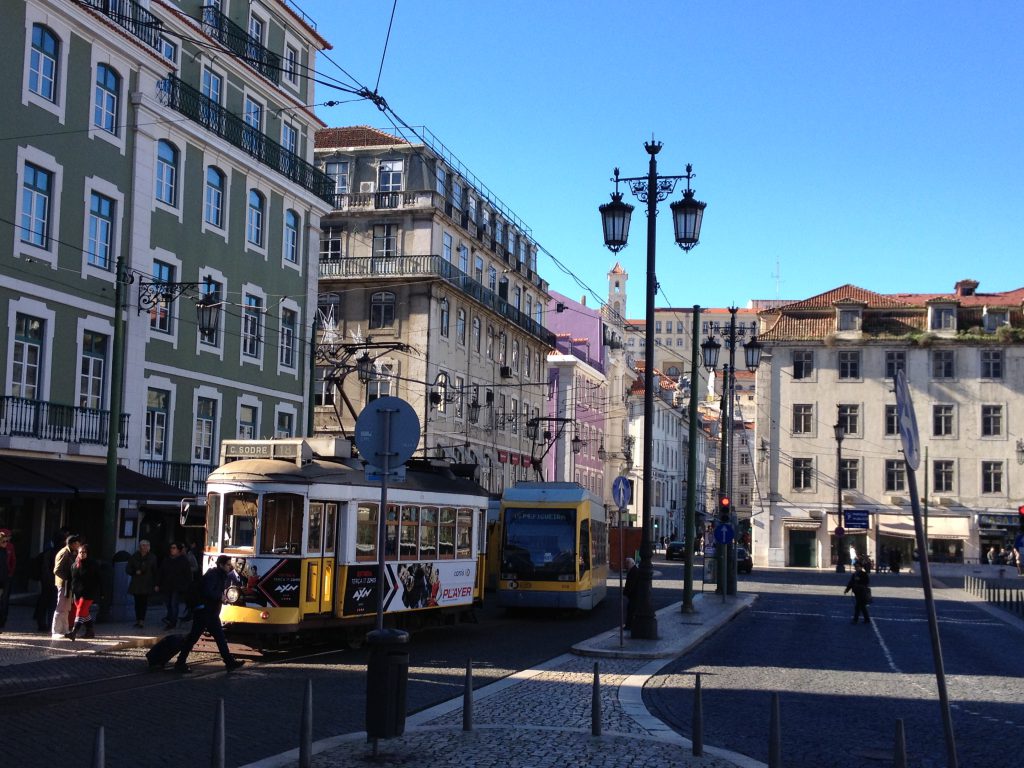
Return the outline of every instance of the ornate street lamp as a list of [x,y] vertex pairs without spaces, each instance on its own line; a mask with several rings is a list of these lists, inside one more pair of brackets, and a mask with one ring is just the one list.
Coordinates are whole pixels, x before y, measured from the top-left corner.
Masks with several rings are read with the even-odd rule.
[[357,360],[356,365],[357,375],[360,382],[365,384],[373,380],[375,372],[373,359],[366,350]]
[[837,499],[837,526],[835,533],[837,556],[836,573],[845,573],[845,558],[842,544],[843,520],[842,477],[842,445],[845,435],[845,430],[841,423],[837,422],[833,428],[837,446],[837,466],[836,477]]

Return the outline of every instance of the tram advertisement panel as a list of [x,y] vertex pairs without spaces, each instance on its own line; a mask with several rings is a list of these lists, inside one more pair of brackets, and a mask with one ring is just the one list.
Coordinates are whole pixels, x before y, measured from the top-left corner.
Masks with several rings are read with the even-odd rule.
[[[384,612],[393,612],[423,608],[430,608],[472,604],[476,575],[476,563],[464,562],[418,562],[385,564],[385,583]],[[377,605],[377,564],[349,565],[346,578],[343,613],[347,615],[356,615],[376,612]]]
[[242,592],[243,604],[247,607],[298,607],[300,592],[300,573],[301,559],[260,558],[232,557],[236,569],[232,575]]

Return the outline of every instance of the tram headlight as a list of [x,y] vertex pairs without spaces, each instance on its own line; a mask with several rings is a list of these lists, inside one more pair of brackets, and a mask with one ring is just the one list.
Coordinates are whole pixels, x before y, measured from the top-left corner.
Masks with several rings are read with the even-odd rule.
[[225,600],[227,604],[234,605],[241,604],[243,601],[242,592],[240,588],[236,586],[229,586],[225,592]]

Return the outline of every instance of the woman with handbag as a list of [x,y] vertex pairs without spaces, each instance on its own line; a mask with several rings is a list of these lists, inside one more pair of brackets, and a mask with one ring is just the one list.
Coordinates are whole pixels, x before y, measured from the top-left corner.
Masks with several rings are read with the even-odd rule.
[[72,629],[64,636],[74,641],[79,631],[84,629],[85,633],[84,637],[88,639],[95,637],[94,622],[90,612],[93,602],[99,600],[101,588],[99,568],[96,562],[88,558],[88,545],[82,544],[78,550],[76,560],[71,569],[71,591],[74,598],[75,613],[76,617]]
[[858,560],[855,564],[855,569],[843,594],[853,592],[855,603],[852,623],[857,624],[859,614],[863,616],[863,623],[868,624],[870,620],[867,607],[871,599],[870,578]]

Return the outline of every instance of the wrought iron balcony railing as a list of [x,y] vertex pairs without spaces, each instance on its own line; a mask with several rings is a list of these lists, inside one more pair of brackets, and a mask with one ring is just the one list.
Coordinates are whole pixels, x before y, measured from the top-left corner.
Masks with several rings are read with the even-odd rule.
[[[107,445],[110,411],[74,406],[4,395],[0,400],[0,435],[26,437],[76,444]],[[119,447],[127,447],[127,433],[129,414],[122,414],[119,426]]]
[[167,105],[205,127],[249,155],[327,202],[333,202],[333,182],[327,175],[286,148],[270,139],[237,116],[231,113],[193,87],[172,74],[160,81],[160,98]]
[[319,262],[319,275],[321,279],[337,279],[379,277],[411,277],[436,276],[448,283],[552,347],[555,347],[556,337],[552,332],[462,271],[439,255],[415,255],[411,256],[391,256],[344,258]]
[[162,460],[144,459],[140,461],[140,472],[148,477],[160,480],[167,484],[181,489],[185,494],[193,496],[205,496],[206,490],[206,480],[214,468],[212,465],[201,463],[175,462]]
[[163,30],[161,21],[149,11],[133,0],[78,0],[82,4],[99,11],[147,45],[159,51],[161,35]]
[[248,63],[256,70],[276,84],[280,83],[281,62],[280,57],[265,47],[260,40],[255,39],[244,29],[232,21],[215,6],[205,5],[201,7],[201,21],[204,32],[216,39]]

